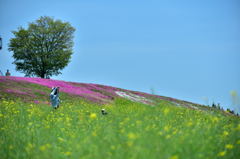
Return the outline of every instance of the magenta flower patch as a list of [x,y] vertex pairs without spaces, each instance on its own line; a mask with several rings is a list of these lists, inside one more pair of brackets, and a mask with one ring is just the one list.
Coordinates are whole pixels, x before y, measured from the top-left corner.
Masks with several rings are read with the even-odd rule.
[[[35,103],[40,103],[33,97],[36,97],[33,93],[38,93],[42,95],[45,99],[46,100],[49,94],[45,92],[41,92],[40,90],[34,90],[34,92],[29,88],[24,88],[20,83],[25,82],[32,83],[48,87],[49,88],[56,87],[60,87],[60,92],[64,92],[69,94],[70,95],[76,95],[84,98],[93,102],[100,103],[107,103],[113,100],[117,97],[130,99],[134,101],[141,101],[141,102],[146,104],[150,104],[154,102],[154,99],[158,99],[165,100],[175,103],[184,104],[182,103],[188,104],[192,104],[192,103],[184,101],[179,100],[172,98],[149,94],[140,92],[117,88],[115,87],[107,86],[96,84],[79,83],[73,82],[68,82],[56,80],[48,79],[37,78],[19,77],[10,76],[8,77],[4,76],[0,76],[0,83],[4,83],[6,89],[5,92],[9,93],[13,93],[17,95],[27,95],[34,98],[33,99],[34,104]],[[15,88],[11,88],[12,86],[13,84]],[[120,94],[115,92],[121,92]],[[50,89],[49,92],[50,94]]]

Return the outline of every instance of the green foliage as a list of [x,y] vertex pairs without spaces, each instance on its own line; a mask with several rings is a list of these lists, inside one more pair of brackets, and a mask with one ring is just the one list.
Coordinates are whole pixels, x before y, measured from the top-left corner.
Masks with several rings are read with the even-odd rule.
[[48,78],[53,75],[57,75],[61,73],[60,71],[69,63],[72,54],[73,38],[73,34],[75,30],[68,22],[63,22],[59,20],[55,20],[52,18],[45,16],[40,18],[34,22],[29,24],[27,30],[21,27],[16,31],[12,31],[15,37],[10,40],[9,49],[11,51],[13,51],[14,64],[16,65],[16,70],[23,72],[27,76],[35,76],[43,78]]
[[[213,159],[222,158],[237,158],[240,154],[240,121],[238,117],[232,116],[226,116],[219,113],[215,113],[190,109],[181,107],[177,107],[170,103],[162,100],[156,106],[151,106],[137,103],[122,99],[116,99],[114,103],[102,106],[85,102],[76,98],[69,98],[64,96],[60,109],[54,110],[47,104],[36,104],[24,103],[21,101],[14,101],[3,99],[0,102],[0,154],[1,158],[59,158],[81,158],[85,159],[100,158],[109,158],[120,159],[124,158],[139,159],[153,158],[172,159],[204,159],[209,158]],[[108,113],[106,116],[101,115],[101,108],[105,108]]]

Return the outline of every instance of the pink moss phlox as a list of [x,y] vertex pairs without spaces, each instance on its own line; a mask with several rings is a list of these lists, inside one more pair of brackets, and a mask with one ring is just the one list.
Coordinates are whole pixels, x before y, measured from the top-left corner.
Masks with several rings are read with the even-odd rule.
[[70,82],[66,82],[57,80],[46,79],[38,78],[18,77],[10,76],[12,77],[4,77],[6,78],[17,81],[23,81],[37,84],[49,87],[49,88],[56,87],[60,87],[60,91],[72,94],[83,96],[91,96],[97,98],[103,98],[107,99],[108,97],[100,93],[92,91],[92,90],[86,87],[80,87],[72,85]]
[[28,93],[18,90],[12,89],[6,89],[5,91],[9,93],[19,94],[24,95],[28,95]]
[[[171,101],[179,102],[180,101],[173,98],[165,97],[164,97],[156,95],[153,95],[145,93],[139,92],[108,86],[106,86],[98,84],[89,84],[72,82],[68,82],[56,80],[38,78],[20,77],[16,77],[12,76],[8,77],[4,76],[0,76],[0,82],[8,84],[7,80],[8,81],[27,82],[37,84],[48,87],[49,88],[56,87],[60,87],[60,91],[63,92],[73,95],[77,95],[89,100],[97,103],[102,102],[110,101],[114,99],[114,97],[118,96],[115,91],[120,91],[127,92],[140,96],[148,98],[150,97],[153,98],[157,98],[166,100]],[[19,94],[25,94],[31,95],[31,91],[33,91],[29,88],[25,88],[19,87],[22,89],[20,90],[8,90],[9,93],[14,91],[14,93]],[[39,93],[43,95],[48,95],[44,92],[39,91]],[[36,89],[35,92],[37,91],[38,92]]]
[[37,100],[34,101],[35,104],[39,104],[40,102]]

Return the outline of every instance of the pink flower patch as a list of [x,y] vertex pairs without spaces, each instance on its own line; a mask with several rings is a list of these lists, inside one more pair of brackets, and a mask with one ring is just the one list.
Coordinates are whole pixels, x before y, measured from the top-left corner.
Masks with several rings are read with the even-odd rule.
[[10,89],[6,89],[6,92],[11,93],[20,94],[24,95],[28,95],[28,93],[18,90]]

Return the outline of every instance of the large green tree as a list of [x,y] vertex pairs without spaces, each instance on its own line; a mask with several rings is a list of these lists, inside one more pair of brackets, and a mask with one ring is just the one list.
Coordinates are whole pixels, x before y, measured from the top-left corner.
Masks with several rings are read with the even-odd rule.
[[61,74],[61,70],[69,63],[72,54],[73,40],[73,34],[75,30],[68,22],[63,22],[60,20],[55,20],[50,17],[44,16],[33,22],[29,24],[27,29],[20,27],[17,31],[13,31],[14,38],[10,39],[9,48],[10,51],[13,51],[14,64],[16,65],[16,70],[26,74],[24,75],[30,77],[35,76],[43,78],[49,78],[53,75]]

